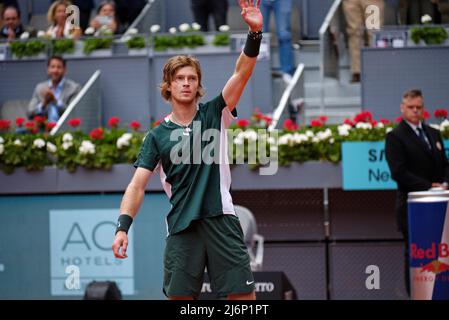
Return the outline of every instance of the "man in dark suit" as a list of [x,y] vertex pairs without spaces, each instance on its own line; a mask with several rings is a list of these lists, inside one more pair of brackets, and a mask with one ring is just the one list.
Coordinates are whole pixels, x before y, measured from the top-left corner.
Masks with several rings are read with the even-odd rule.
[[398,188],[396,207],[397,222],[399,230],[402,232],[406,245],[406,271],[405,269],[407,291],[409,292],[408,237],[407,208],[407,197],[409,192],[416,191],[426,191],[433,187],[440,187],[444,189],[448,189],[449,173],[449,165],[445,153],[443,142],[439,131],[423,123],[423,118],[424,104],[422,94],[420,90],[408,90],[404,95],[400,109],[402,114],[402,120],[397,127],[386,136],[386,146],[385,144],[386,157],[393,179],[397,182]]

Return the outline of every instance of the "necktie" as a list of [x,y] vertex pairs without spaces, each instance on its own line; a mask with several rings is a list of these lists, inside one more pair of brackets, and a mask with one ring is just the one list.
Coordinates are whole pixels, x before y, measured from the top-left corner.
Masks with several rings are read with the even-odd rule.
[[417,128],[418,132],[418,135],[421,140],[422,141],[423,141],[428,148],[430,151],[431,149],[431,147],[429,142],[426,138],[424,132],[422,128]]

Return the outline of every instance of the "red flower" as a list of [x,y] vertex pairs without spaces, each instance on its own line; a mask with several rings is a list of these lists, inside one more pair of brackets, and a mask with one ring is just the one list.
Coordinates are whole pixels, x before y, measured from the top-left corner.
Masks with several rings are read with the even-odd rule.
[[425,111],[424,109],[423,114],[422,116],[424,120],[426,120],[430,118],[430,115],[428,111],[426,109]]
[[376,120],[372,120],[371,123],[372,127],[375,127],[377,125],[377,121]]
[[269,116],[265,116],[264,115],[263,120],[265,120],[267,126],[271,124],[272,120],[273,119]]
[[115,116],[114,116],[110,118],[108,122],[108,125],[112,128],[116,129],[117,128],[120,121],[120,118]]
[[293,131],[298,130],[299,127],[298,126],[292,119],[286,119],[284,122],[284,129],[286,130]]
[[443,109],[439,109],[435,110],[434,114],[436,118],[447,118],[448,114],[447,110]]
[[370,123],[373,119],[372,120],[372,116],[371,112],[367,111],[363,111],[359,113],[354,117],[354,122],[357,123],[362,122],[366,122]]
[[133,121],[130,123],[130,127],[135,131],[139,131],[138,130],[141,126],[141,124],[137,121]]
[[382,118],[381,117],[380,122],[385,125],[389,125],[391,122],[387,119]]
[[46,117],[44,116],[36,116],[35,115],[34,120],[37,124],[42,124],[46,121]]
[[56,123],[54,122],[48,122],[46,125],[46,131],[51,131],[56,125]]
[[311,119],[310,125],[313,127],[320,127],[324,125],[323,122],[322,122],[318,119],[313,119],[312,121]]
[[328,120],[328,117],[326,116],[320,116],[319,119],[323,124]]
[[398,123],[402,121],[402,116],[398,116],[395,120],[396,123]]
[[239,128],[245,128],[251,123],[247,120],[245,119],[241,119],[236,122],[236,123]]
[[351,126],[354,126],[354,122],[348,118],[345,118],[343,123]]
[[73,118],[75,119],[71,119],[68,121],[68,125],[71,127],[76,128],[80,125],[81,121],[81,119],[79,118]]
[[32,121],[27,121],[25,124],[25,128],[32,133],[36,133],[38,132],[38,128],[36,126],[36,122]]
[[23,123],[25,122],[25,118],[21,117],[17,117],[16,120],[16,126],[18,127],[22,127]]
[[8,130],[10,129],[10,125],[11,121],[9,120],[0,119],[0,130]]
[[90,133],[90,137],[95,140],[99,140],[103,139],[103,128],[97,128],[93,129]]

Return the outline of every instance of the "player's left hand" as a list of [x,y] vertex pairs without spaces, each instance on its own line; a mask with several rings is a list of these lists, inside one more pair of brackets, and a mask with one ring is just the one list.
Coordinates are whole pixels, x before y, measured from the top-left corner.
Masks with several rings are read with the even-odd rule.
[[256,0],[256,5],[254,5],[254,0],[239,0],[239,4],[242,10],[241,14],[244,20],[248,25],[249,26],[251,31],[262,31],[263,25],[263,17],[261,13],[259,8],[260,6],[260,0]]

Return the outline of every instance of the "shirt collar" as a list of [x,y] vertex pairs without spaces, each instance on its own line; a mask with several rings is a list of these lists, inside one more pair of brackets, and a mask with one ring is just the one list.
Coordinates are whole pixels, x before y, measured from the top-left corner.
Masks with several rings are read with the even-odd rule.
[[[64,76],[58,84],[56,88],[56,90],[61,90],[63,86],[65,81],[65,77]],[[52,82],[50,78],[49,83],[49,87],[52,88],[53,88]]]
[[422,122],[420,121],[418,125],[416,125],[406,120],[405,121],[415,132],[419,130],[417,129],[422,129]]

